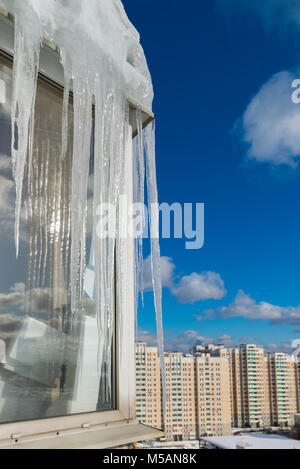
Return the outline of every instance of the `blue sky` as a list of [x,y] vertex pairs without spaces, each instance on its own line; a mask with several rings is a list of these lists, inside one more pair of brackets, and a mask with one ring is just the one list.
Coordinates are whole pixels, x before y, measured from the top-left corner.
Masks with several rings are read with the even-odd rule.
[[[300,106],[291,102],[292,80],[299,77],[300,8],[295,0],[268,0],[239,2],[235,0],[201,2],[194,0],[168,2],[155,0],[123,0],[124,6],[130,19],[139,31],[153,80],[155,93],[154,110],[157,117],[157,171],[160,202],[205,202],[205,245],[200,251],[187,251],[183,240],[161,240],[161,253],[164,257],[168,287],[163,290],[164,327],[167,347],[185,351],[195,340],[224,341],[227,345],[247,341],[265,344],[270,350],[277,347],[288,350],[291,340],[300,337],[300,256],[300,171],[298,163],[300,154]],[[140,337],[152,342],[155,324],[152,292],[146,292],[145,305],[139,312]],[[191,301],[183,303],[180,292],[192,279],[193,272],[198,298],[212,298],[196,301],[191,288]],[[216,274],[208,278],[205,272]]]

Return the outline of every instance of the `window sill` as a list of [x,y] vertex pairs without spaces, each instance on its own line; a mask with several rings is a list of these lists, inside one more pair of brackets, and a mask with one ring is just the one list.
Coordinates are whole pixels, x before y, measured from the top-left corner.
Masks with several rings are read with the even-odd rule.
[[80,430],[66,431],[58,435],[36,435],[31,437],[23,438],[18,441],[2,442],[0,449],[102,449],[111,448],[135,442],[146,440],[159,438],[163,436],[163,432],[159,430],[146,426],[135,421],[127,421],[125,422],[119,422]]

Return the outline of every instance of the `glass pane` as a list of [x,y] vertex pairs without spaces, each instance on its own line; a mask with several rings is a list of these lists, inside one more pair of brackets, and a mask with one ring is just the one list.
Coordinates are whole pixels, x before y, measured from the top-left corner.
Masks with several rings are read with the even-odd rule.
[[83,297],[78,313],[72,314],[70,307],[70,259],[72,137],[73,109],[70,101],[69,122],[70,127],[68,151],[65,158],[61,159],[61,121],[63,97],[61,92],[39,78],[36,101],[34,150],[31,168],[27,166],[24,184],[24,207],[21,214],[20,253],[16,261],[14,241],[14,215],[15,189],[12,174],[10,145],[11,139],[10,114],[11,105],[12,65],[3,58],[0,65],[0,260],[0,423],[109,410],[114,408],[114,367],[108,366],[111,360],[104,361],[101,371],[98,361],[99,344],[102,339],[98,333],[95,297],[94,261],[92,232],[93,224],[92,208],[93,202],[93,155],[91,155],[88,206],[87,243],[87,266]]

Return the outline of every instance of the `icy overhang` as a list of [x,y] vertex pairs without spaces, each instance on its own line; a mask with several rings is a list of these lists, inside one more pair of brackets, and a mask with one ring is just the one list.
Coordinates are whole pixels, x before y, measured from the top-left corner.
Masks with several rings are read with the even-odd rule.
[[[143,134],[142,127],[153,118],[152,109],[153,91],[150,75],[143,50],[139,42],[139,35],[129,21],[120,0],[90,0],[86,2],[74,0],[0,0],[0,6],[8,11],[15,19],[13,47],[9,51],[14,56],[11,125],[17,132],[12,132],[11,152],[16,191],[16,210],[15,237],[17,255],[19,250],[19,227],[25,170],[32,167],[36,88],[38,71],[51,80],[53,76],[51,67],[61,67],[61,71],[54,74],[56,83],[64,85],[64,104],[62,112],[62,148],[60,157],[64,160],[68,143],[68,123],[69,91],[73,90],[74,123],[72,133],[73,140],[71,201],[69,209],[72,213],[70,266],[70,307],[74,315],[80,313],[86,263],[85,254],[85,244],[89,165],[91,150],[91,138],[93,126],[95,130],[93,142],[94,162],[94,187],[98,189],[94,194],[93,219],[97,220],[97,208],[104,202],[109,202],[120,212],[120,196],[125,192],[125,158],[127,138],[131,131],[129,124],[139,133],[137,154],[133,158],[134,171],[133,182],[134,202],[144,203],[144,182],[146,174],[149,205],[156,204],[158,200],[156,184],[154,127],[148,126]],[[99,328],[106,333],[105,346],[109,352],[112,348],[112,334],[116,314],[113,293],[115,289],[115,261],[117,265],[118,305],[122,305],[124,276],[125,256],[122,244],[122,225],[115,226],[115,240],[103,244],[97,237],[96,223],[94,223],[93,236],[95,243],[96,301],[99,306]],[[158,331],[158,341],[162,372],[163,392],[165,388],[162,323],[159,242],[154,235],[151,240],[153,284]],[[126,309],[120,306],[117,311],[120,327],[120,355],[122,355],[122,327],[126,319]],[[136,278],[141,277],[142,263],[139,258],[136,263],[138,270]],[[104,346],[104,340],[98,355],[101,368]],[[151,224],[155,235],[157,222],[154,215]],[[40,47],[42,40],[56,47]],[[128,101],[131,109],[137,108],[139,112],[129,113]],[[48,54],[48,63],[45,59],[46,50]],[[60,72],[62,79],[56,79]],[[136,249],[140,256],[143,251]],[[49,60],[52,53],[54,60]]]
[[[43,46],[40,55],[40,64],[39,69],[40,73],[43,77],[48,79],[56,85],[54,86],[60,86],[62,90],[64,87],[64,71],[63,66],[60,60],[60,53],[59,49],[55,44],[44,38],[42,42]],[[0,24],[1,22],[0,34],[1,50],[7,53],[12,60],[14,47],[14,17],[9,12],[2,8],[0,8]],[[130,124],[133,130],[133,137],[137,136],[137,122],[135,110],[141,109],[142,115],[143,129],[156,117],[150,109],[145,107],[135,100],[132,95],[128,94],[127,98],[132,112],[130,114]],[[130,89],[127,91],[130,93]]]
[[39,34],[48,41],[58,47],[65,55],[65,59],[71,62],[75,59],[82,68],[86,68],[86,72],[98,75],[112,74],[118,76],[119,86],[126,89],[126,93],[132,100],[148,110],[152,111],[153,91],[151,77],[141,43],[139,34],[129,20],[120,0],[90,0],[86,3],[79,0],[26,0],[26,2],[18,0],[0,0],[0,7],[4,8],[11,16],[18,16],[24,20],[30,21],[30,26],[32,30],[32,36]]

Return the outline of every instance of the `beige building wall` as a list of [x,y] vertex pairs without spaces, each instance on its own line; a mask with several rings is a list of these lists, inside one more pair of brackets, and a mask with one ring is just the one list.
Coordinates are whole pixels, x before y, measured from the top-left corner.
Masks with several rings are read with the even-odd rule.
[[293,424],[294,419],[294,415],[297,411],[297,389],[296,384],[297,378],[295,366],[295,361],[294,357],[283,353],[273,353],[268,355],[269,385],[269,396],[271,412],[271,424],[275,426],[289,426]]
[[270,425],[270,416],[268,390],[268,383],[267,366],[265,358],[264,349],[253,344],[239,345],[240,370],[241,384],[242,419],[242,426],[247,427],[256,428]]
[[161,429],[162,427],[162,408],[161,387],[160,364],[158,355],[158,351],[156,347],[147,347],[146,343],[136,343],[136,412],[138,420],[147,425]]
[[160,369],[157,347],[149,347],[144,343],[136,343],[136,404],[137,418],[143,423],[150,426],[163,429],[168,440],[195,439],[202,435],[230,435],[233,428],[262,427],[293,424],[295,413],[300,412],[300,359],[283,353],[264,354],[264,349],[253,344],[227,349],[222,346],[198,346],[193,349],[192,355],[184,355],[180,353],[165,353],[166,381],[166,407],[163,421],[162,397]]
[[165,353],[166,379],[166,406],[164,419],[162,423],[162,398],[160,378],[160,364],[156,347],[149,347],[144,343],[136,343],[136,411],[138,420],[147,425],[164,429],[166,438],[170,440],[183,440],[194,439],[204,434],[223,435],[231,435],[231,408],[229,363],[226,358],[209,356],[203,357],[196,357],[179,353]]
[[241,393],[240,358],[239,349],[236,348],[232,349],[228,349],[224,348],[220,350],[220,356],[228,359],[229,365],[230,383],[230,387],[231,409],[232,427],[237,428],[242,426],[243,420],[243,415]]
[[230,377],[231,420],[232,427],[236,428],[251,427],[261,427],[270,424],[269,386],[268,369],[267,359],[264,353],[264,349],[253,344],[245,345],[243,344],[235,348],[228,348],[220,347],[210,352],[214,355],[217,355],[228,360]]
[[231,435],[231,399],[230,382],[229,363],[227,358],[218,357],[214,357],[203,354],[203,356],[195,357],[196,395],[197,423],[197,435],[199,436],[207,434],[216,436]]
[[295,372],[296,388],[297,406],[297,413],[300,413],[300,355],[299,355],[295,357]]
[[195,385],[194,362],[194,357],[188,355],[184,355],[180,353],[165,353],[166,380],[166,406],[164,426],[165,434],[166,438],[170,440],[187,440],[196,438],[196,420],[195,397]]

